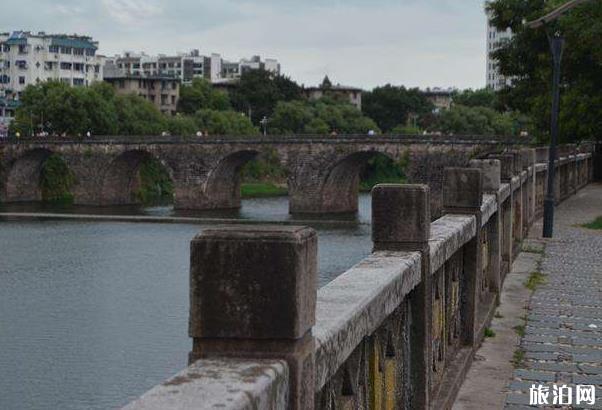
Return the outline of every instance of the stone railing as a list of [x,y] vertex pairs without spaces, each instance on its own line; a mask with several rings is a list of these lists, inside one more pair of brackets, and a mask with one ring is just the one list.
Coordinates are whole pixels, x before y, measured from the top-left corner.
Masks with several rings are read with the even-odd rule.
[[230,143],[234,142],[257,143],[288,143],[311,142],[362,142],[371,141],[409,143],[416,143],[427,142],[435,144],[472,144],[479,143],[513,145],[524,145],[530,143],[528,139],[512,136],[464,135],[443,135],[431,134],[425,135],[419,134],[413,135],[407,134],[380,134],[376,135],[360,134],[339,134],[335,135],[321,134],[283,134],[262,136],[256,135],[212,135],[200,137],[193,135],[148,135],[130,136],[108,135],[78,136],[26,137],[18,137],[0,138],[0,145],[7,144],[83,144],[165,144]]
[[[207,408],[242,409],[327,409],[350,408],[381,409],[450,409],[497,305],[504,278],[519,250],[521,242],[541,209],[539,188],[546,177],[545,166],[535,161],[544,154],[530,148],[472,161],[469,168],[449,168],[445,170],[443,200],[444,216],[431,222],[428,185],[378,185],[372,192],[373,254],[316,292],[317,260],[317,235],[311,228],[274,226],[252,227],[228,227],[204,230],[191,243],[191,297],[189,334],[193,339],[189,368],[129,404],[126,409],[186,409]],[[559,201],[590,181],[592,164],[590,153],[577,153],[559,157]]]

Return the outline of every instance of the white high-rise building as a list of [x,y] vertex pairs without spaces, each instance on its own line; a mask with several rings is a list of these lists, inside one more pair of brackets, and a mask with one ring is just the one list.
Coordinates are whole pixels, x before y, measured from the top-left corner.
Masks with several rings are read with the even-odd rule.
[[253,70],[263,69],[278,74],[280,73],[280,65],[276,59],[267,59],[263,62],[259,56],[234,62],[223,60],[219,54],[213,53],[207,56],[201,55],[197,49],[188,53],[169,56],[160,54],[156,56],[150,56],[143,53],[136,53],[127,51],[106,60],[105,71],[107,77],[124,74],[144,77],[161,75],[175,78],[186,84],[190,83],[195,78],[204,78],[213,83],[239,79],[243,73]]
[[499,69],[498,61],[490,55],[491,53],[497,50],[506,42],[512,38],[512,32],[509,28],[505,30],[499,30],[491,24],[489,16],[487,16],[487,21],[488,25],[487,30],[487,67],[486,71],[487,79],[486,83],[487,87],[497,91],[507,86],[511,85],[511,79],[500,74]]
[[73,86],[87,86],[96,81],[102,81],[103,77],[104,56],[97,55],[98,43],[91,38],[86,36],[38,33],[18,31],[11,33],[0,33],[0,98],[13,99],[18,100],[23,90],[29,85],[51,80],[61,81]]

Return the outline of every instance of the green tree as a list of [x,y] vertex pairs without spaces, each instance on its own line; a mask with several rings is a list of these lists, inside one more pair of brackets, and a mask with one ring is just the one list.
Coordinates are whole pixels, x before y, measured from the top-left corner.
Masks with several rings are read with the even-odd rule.
[[351,104],[338,101],[328,98],[312,101],[295,101],[278,103],[269,124],[269,131],[273,134],[323,134],[334,131],[338,133],[366,133],[370,130],[379,131],[378,127],[374,121],[364,115]]
[[497,109],[499,108],[497,96],[496,92],[488,88],[473,90],[469,89],[455,93],[453,97],[453,103],[459,105],[470,107],[485,107],[493,109]]
[[185,114],[192,114],[201,109],[226,110],[231,108],[229,96],[222,91],[214,90],[212,86],[207,80],[200,78],[195,78],[191,85],[183,85],[180,89],[180,97],[178,103],[178,111]]
[[238,87],[232,92],[231,96],[232,104],[237,111],[251,114],[251,118],[254,124],[259,124],[263,117],[271,117],[272,114],[278,102],[297,100],[302,98],[302,91],[299,85],[287,77],[277,75],[265,70],[252,70],[242,74]]
[[42,193],[42,197],[43,201],[51,202],[70,203],[74,200],[71,190],[76,181],[74,174],[70,169],[62,157],[57,154],[53,154],[45,161],[42,167],[40,179],[40,185]]
[[250,121],[246,116],[234,111],[220,111],[203,109],[196,112],[194,116],[194,120],[201,131],[210,135],[236,135],[240,136],[253,135],[257,135],[259,131]]
[[388,132],[398,125],[407,123],[410,114],[419,115],[427,114],[432,111],[434,107],[417,88],[411,89],[407,89],[403,86],[399,87],[388,84],[382,87],[378,87],[362,96],[362,111],[368,117],[373,119],[384,132]]
[[117,118],[119,133],[123,135],[158,135],[167,130],[167,122],[166,118],[151,102],[132,94],[127,95],[117,95],[115,99],[115,103],[117,111]]
[[[523,24],[523,20],[533,20],[543,15],[564,2],[557,0],[553,1],[533,0],[496,0],[488,3],[487,8],[491,12],[493,24],[499,28],[511,28],[514,34],[513,38],[493,54],[499,61],[500,72],[504,75],[513,78],[512,86],[500,91],[500,100],[506,107],[529,114],[533,119],[535,127],[543,137],[548,137],[551,112],[551,90],[552,62],[545,29],[528,29]],[[602,1],[585,3],[574,9],[547,28],[552,31],[560,31],[565,38],[567,45],[564,50],[561,84],[560,129],[560,141],[573,141],[587,139],[600,138],[600,126],[602,119],[602,45],[599,40],[602,33]]]
[[200,129],[195,120],[192,116],[186,116],[177,114],[179,115],[167,118],[167,129],[171,135],[178,136],[194,135]]
[[512,115],[508,113],[503,114],[489,108],[483,107],[468,107],[457,105],[448,110],[441,112],[436,118],[435,124],[431,126],[430,130],[444,133],[457,134],[490,135],[512,135],[514,131]]

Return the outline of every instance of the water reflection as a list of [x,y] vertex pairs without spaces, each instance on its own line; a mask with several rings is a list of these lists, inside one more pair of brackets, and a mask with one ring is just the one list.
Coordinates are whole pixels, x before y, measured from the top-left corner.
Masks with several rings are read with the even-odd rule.
[[254,220],[261,221],[285,221],[304,220],[329,221],[333,220],[352,221],[360,223],[370,223],[371,207],[370,196],[367,192],[359,195],[358,214],[327,214],[323,215],[317,214],[290,215],[288,211],[289,207],[288,197],[246,199],[242,201],[241,209],[223,210],[175,210],[171,204],[152,206],[131,205],[103,207],[32,203],[22,203],[0,204],[0,212],[39,212],[85,214],[114,215],[176,216],[206,218],[220,218]]

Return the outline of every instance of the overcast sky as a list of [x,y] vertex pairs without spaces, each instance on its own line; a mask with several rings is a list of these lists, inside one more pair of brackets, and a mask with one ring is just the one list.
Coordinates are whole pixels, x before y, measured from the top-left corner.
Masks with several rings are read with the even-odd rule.
[[227,59],[235,60],[255,54],[277,58],[281,63],[283,72],[299,82],[308,85],[317,84],[327,73],[333,82],[367,88],[387,83],[405,86],[479,88],[485,84],[486,24],[483,0],[18,0],[0,7],[0,31],[24,30],[89,34],[99,41],[101,54],[112,55],[127,50],[166,54],[196,48],[205,54],[217,52]]

